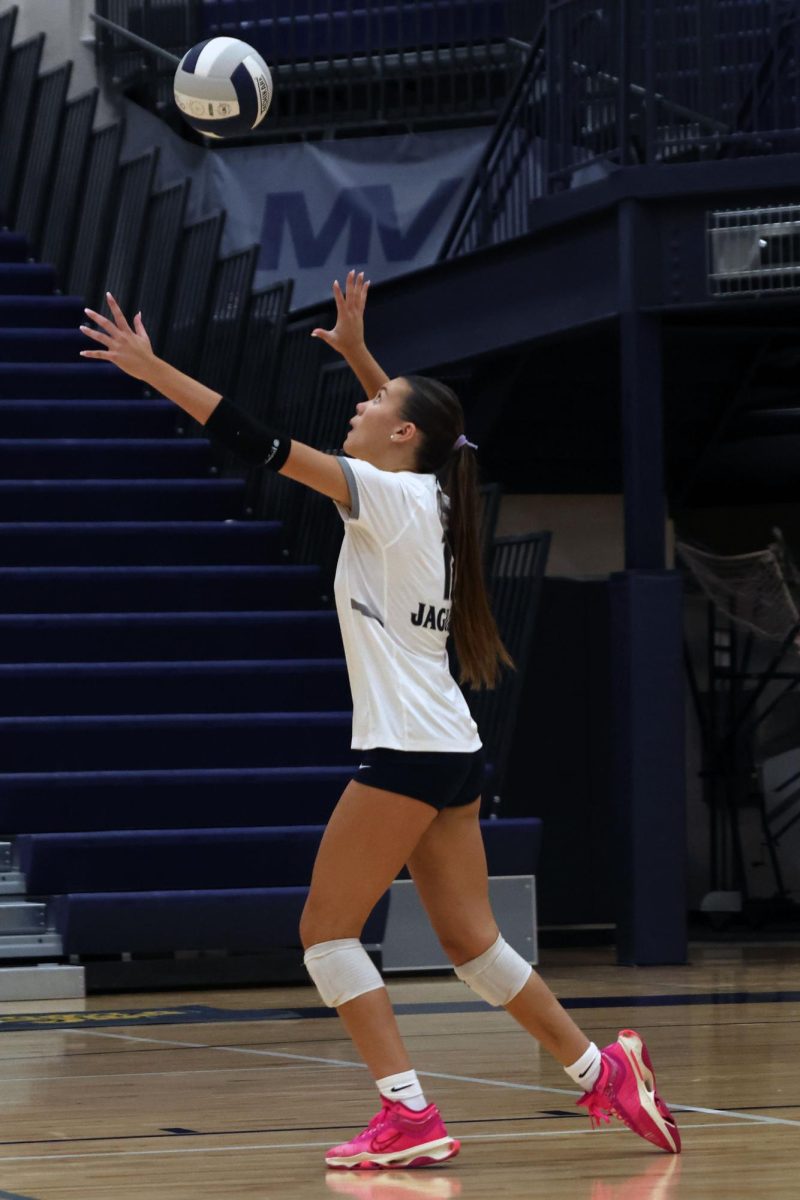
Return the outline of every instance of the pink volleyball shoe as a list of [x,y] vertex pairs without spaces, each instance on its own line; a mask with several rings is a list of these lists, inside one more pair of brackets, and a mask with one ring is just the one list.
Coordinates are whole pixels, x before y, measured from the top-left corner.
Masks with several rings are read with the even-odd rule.
[[460,1148],[460,1142],[450,1137],[435,1105],[431,1104],[420,1112],[414,1112],[398,1101],[393,1102],[383,1098],[381,1111],[374,1117],[365,1130],[351,1141],[334,1147],[327,1152],[325,1159],[326,1167],[344,1169],[375,1169],[423,1167],[440,1163],[456,1155]]
[[656,1090],[655,1075],[647,1049],[639,1035],[631,1030],[623,1030],[619,1035],[617,1042],[603,1049],[601,1071],[593,1089],[577,1101],[577,1105],[586,1107],[594,1125],[598,1128],[602,1121],[609,1123],[611,1115],[617,1117],[635,1133],[667,1152],[677,1154],[681,1148],[681,1138],[674,1118]]

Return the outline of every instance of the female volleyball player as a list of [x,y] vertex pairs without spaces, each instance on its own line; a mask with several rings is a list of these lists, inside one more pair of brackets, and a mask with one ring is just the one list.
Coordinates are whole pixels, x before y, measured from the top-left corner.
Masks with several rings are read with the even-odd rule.
[[459,977],[490,1005],[502,1006],[558,1060],[584,1095],[580,1100],[596,1123],[615,1115],[641,1136],[670,1153],[681,1145],[675,1121],[657,1092],[652,1065],[640,1037],[628,1029],[603,1051],[591,1044],[533,969],[500,935],[488,899],[487,868],[478,817],[485,762],[477,729],[449,667],[445,644],[452,631],[464,682],[492,687],[508,657],[491,616],[481,572],[478,538],[475,447],[464,436],[462,408],[454,394],[439,382],[411,376],[388,379],[364,343],[363,316],[369,284],[351,271],[344,292],[334,283],[337,317],[335,329],[313,331],[346,359],[368,397],[357,405],[343,447],[346,457],[328,456],[252,419],[222,396],[155,357],[139,313],[131,328],[112,296],[107,297],[113,321],[86,309],[97,327],[80,326],[102,349],[82,351],[82,356],[111,362],[184,408],[218,443],[319,492],[335,501],[346,527],[334,588],[353,700],[353,742],[362,759],[330,819],[319,850],[300,930],[307,969],[326,1005],[335,1007],[378,1087],[382,1109],[361,1134],[325,1155],[328,1167],[410,1167],[441,1162],[459,1152],[459,1142],[449,1136],[435,1105],[428,1102],[407,1055],[383,981],[358,940],[367,916],[406,863],[433,926]]

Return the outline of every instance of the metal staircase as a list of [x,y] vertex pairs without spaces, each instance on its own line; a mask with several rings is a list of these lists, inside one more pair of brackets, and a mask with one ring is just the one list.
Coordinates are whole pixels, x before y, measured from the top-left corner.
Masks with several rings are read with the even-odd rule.
[[1,841],[0,846],[0,961],[32,959],[38,961],[53,958],[59,958],[62,954],[62,942],[60,936],[54,932],[49,920],[49,906],[46,899],[32,899],[27,897],[25,876],[15,866],[13,841]]
[[446,260],[526,234],[531,228],[531,206],[536,200],[601,179],[620,167],[704,161],[796,149],[800,124],[800,26],[795,5],[785,0],[731,0],[723,6],[714,0],[645,0],[547,0],[541,25],[439,256]]

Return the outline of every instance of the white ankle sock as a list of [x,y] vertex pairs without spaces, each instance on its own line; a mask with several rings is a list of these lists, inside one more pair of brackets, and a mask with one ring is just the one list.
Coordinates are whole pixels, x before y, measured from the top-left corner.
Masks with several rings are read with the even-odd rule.
[[595,1043],[591,1043],[583,1055],[571,1066],[564,1068],[569,1077],[586,1092],[591,1091],[600,1074],[601,1066],[601,1054]]
[[401,1101],[405,1106],[414,1111],[421,1111],[428,1106],[415,1071],[411,1070],[385,1077],[376,1081],[377,1086],[382,1096],[392,1101]]

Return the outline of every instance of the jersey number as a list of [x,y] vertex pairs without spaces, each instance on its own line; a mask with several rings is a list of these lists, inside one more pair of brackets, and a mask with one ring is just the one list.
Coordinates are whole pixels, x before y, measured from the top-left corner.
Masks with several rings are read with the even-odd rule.
[[443,539],[445,584],[444,589],[444,600],[451,600],[453,580],[453,555],[450,547],[446,539]]

